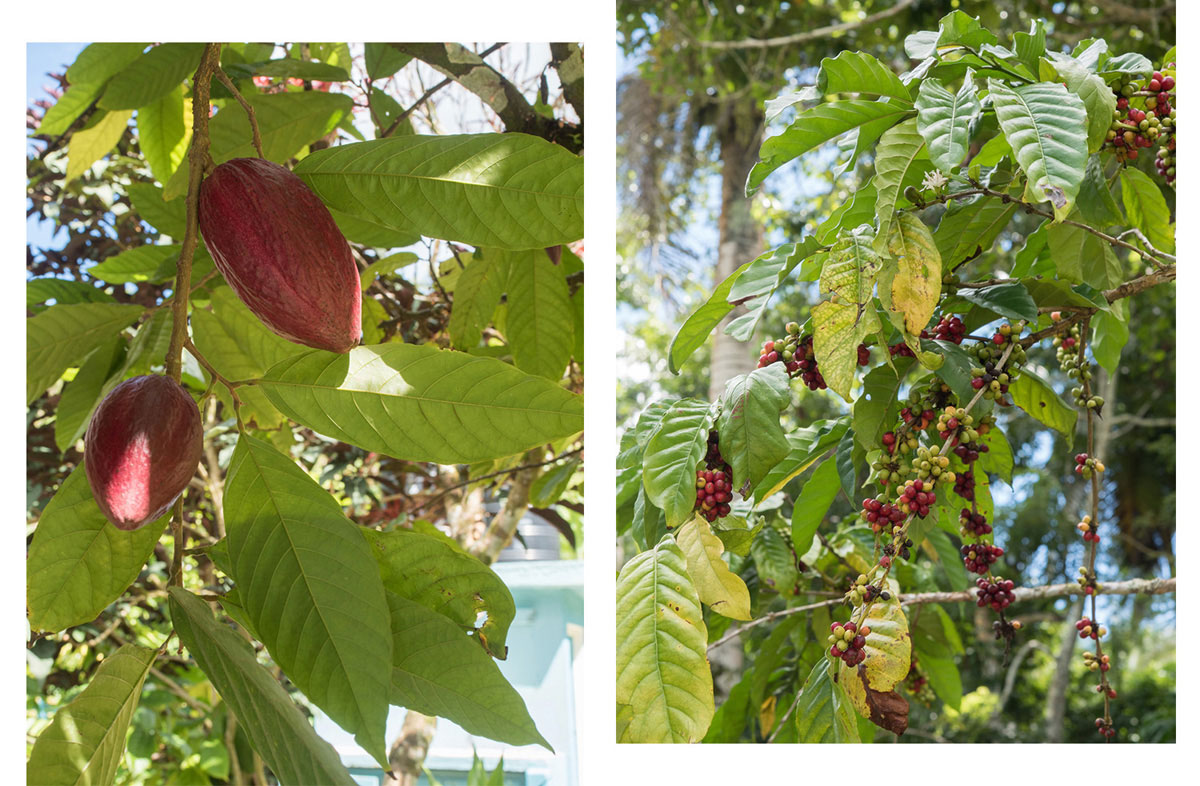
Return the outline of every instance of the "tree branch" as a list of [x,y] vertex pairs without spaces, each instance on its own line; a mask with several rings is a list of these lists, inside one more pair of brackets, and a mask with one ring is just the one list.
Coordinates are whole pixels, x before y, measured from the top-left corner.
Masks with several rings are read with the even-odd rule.
[[857,22],[833,24],[791,35],[764,39],[748,39],[737,41],[714,41],[694,40],[695,44],[702,48],[720,50],[762,49],[806,43],[856,29],[893,16],[914,5],[916,0],[901,0],[890,8],[865,17]]

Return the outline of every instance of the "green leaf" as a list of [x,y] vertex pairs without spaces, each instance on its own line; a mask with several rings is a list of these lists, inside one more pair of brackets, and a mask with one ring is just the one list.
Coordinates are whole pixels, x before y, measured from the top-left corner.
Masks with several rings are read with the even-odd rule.
[[258,385],[275,406],[291,418],[323,434],[402,459],[450,464],[491,460],[519,453],[546,442],[571,436],[583,430],[583,399],[542,378],[527,374],[498,360],[438,349],[432,346],[391,343],[355,348],[345,355],[310,349],[273,366]]
[[918,336],[930,320],[940,298],[942,281],[942,261],[931,231],[915,213],[904,212],[898,215],[892,225],[887,244],[887,251],[895,261],[896,271],[890,287],[886,288],[891,297],[884,301],[892,312],[902,315],[905,332],[911,336]]
[[104,394],[107,383],[122,369],[125,356],[126,344],[120,336],[115,336],[92,352],[75,377],[64,389],[55,412],[55,444],[61,452],[65,452],[77,443],[87,428],[92,413]]
[[114,303],[113,298],[101,289],[88,282],[54,278],[38,278],[26,280],[26,307],[32,307],[53,299],[57,304],[89,303]]
[[536,137],[514,133],[430,136],[403,136],[339,146],[318,151],[305,158],[294,170],[324,202],[330,206],[387,225],[397,224],[412,228],[424,236],[512,250],[543,248],[583,238],[583,159],[558,146]]
[[958,669],[953,658],[942,658],[923,654],[920,658],[920,667],[926,674],[930,684],[936,695],[948,706],[957,710],[961,708],[963,689]]
[[742,488],[747,482],[752,487],[758,484],[768,471],[787,455],[789,447],[779,418],[790,402],[789,377],[780,362],[744,375],[739,375],[728,381],[721,399],[721,413],[716,426],[719,436],[722,457],[731,465],[733,488]]
[[1138,52],[1129,52],[1111,58],[1105,61],[1099,72],[1102,77],[1119,74],[1127,74],[1139,76],[1149,74],[1154,70],[1152,64],[1148,58]]
[[141,306],[98,303],[54,305],[26,321],[27,355],[27,404],[31,403],[60,378],[63,372],[83,359],[92,351],[138,319],[144,310]]
[[537,478],[530,488],[530,503],[532,507],[545,508],[557,502],[569,488],[576,472],[580,467],[581,461],[574,459],[552,467]]
[[167,261],[178,256],[182,247],[178,245],[143,245],[126,250],[106,259],[94,267],[90,272],[93,276],[110,284],[137,283],[162,283],[170,279],[157,273]]
[[196,71],[206,44],[190,43],[165,43],[154,47],[117,73],[110,80],[99,103],[102,108],[110,110],[134,110],[152,103],[179,87],[181,82]]
[[1073,438],[1078,412],[1067,404],[1043,379],[1025,367],[1008,388],[1014,403],[1037,421],[1065,435],[1069,439]]
[[[382,258],[370,264],[360,272],[360,278],[364,292],[378,279],[383,279],[393,275],[398,271],[419,261],[419,257],[415,254],[410,252],[398,252]],[[468,258],[468,263],[474,260],[474,255]]]
[[857,488],[857,474],[854,462],[855,442],[853,433],[847,431],[838,442],[835,453],[835,462],[842,489],[849,500],[854,501]]
[[649,500],[644,483],[639,483],[637,487],[637,494],[634,500],[633,513],[630,529],[630,533],[639,551],[643,551],[650,548],[667,534],[667,530],[665,514]]
[[510,685],[492,659],[478,643],[447,618],[393,592],[387,592],[387,601],[390,611],[394,653],[390,693],[390,702],[425,714],[447,718],[462,727],[465,731],[512,745],[539,744],[552,751],[552,747],[538,731],[519,693]]
[[1124,223],[1124,218],[1113,197],[1103,171],[1103,165],[1099,155],[1089,156],[1085,175],[1077,201],[1077,207],[1087,223],[1097,227],[1101,227]]
[[1117,98],[1113,91],[1101,77],[1088,71],[1084,65],[1075,59],[1062,53],[1051,53],[1051,58],[1056,70],[1065,82],[1067,89],[1079,97],[1087,111],[1087,148],[1089,153],[1095,153],[1099,151],[1106,140],[1107,133],[1111,126]]
[[[254,110],[261,137],[265,158],[277,163],[286,163],[306,146],[332,131],[353,108],[353,101],[349,96],[314,90],[273,94],[251,94],[244,97]],[[237,104],[232,102],[210,121],[211,154],[216,164],[238,157],[257,157],[247,115]],[[186,194],[189,168],[185,159],[164,187],[164,199],[170,201]]]
[[109,153],[116,145],[128,127],[128,123],[132,115],[132,111],[98,112],[86,127],[72,134],[68,147],[68,161],[63,184],[66,185],[82,175],[95,163]]
[[854,403],[853,412],[854,433],[858,444],[866,451],[878,449],[887,423],[887,412],[895,404],[902,381],[911,366],[910,362],[898,357],[893,359],[893,364],[884,364],[876,367],[866,374],[863,381],[863,390]]
[[1082,180],[1087,158],[1087,114],[1082,101],[1059,83],[1032,83],[1011,88],[997,79],[989,78],[988,84],[998,120],[1018,162],[1028,178],[1028,190],[1036,201],[1050,200],[1057,221],[1066,217],[1072,208]]
[[780,533],[772,527],[768,526],[763,528],[751,542],[750,552],[762,585],[771,589],[786,597],[797,594],[800,575],[796,566],[796,557]]
[[1092,319],[1092,340],[1090,345],[1097,362],[1110,373],[1115,373],[1119,364],[1121,353],[1129,338],[1130,333],[1128,324],[1127,307],[1123,301],[1117,301],[1110,308],[1098,311]]
[[841,488],[836,461],[825,459],[815,470],[804,486],[792,509],[791,527],[792,549],[796,554],[802,555],[807,552],[820,525]]
[[340,82],[349,81],[350,76],[345,68],[320,62],[290,58],[282,58],[259,63],[250,64],[248,68],[252,74],[277,78],[297,78],[307,80],[315,80],[329,82]]
[[1096,289],[1107,289],[1119,285],[1122,281],[1121,265],[1110,245],[1100,238],[1079,226],[1071,224],[1052,224],[1047,229],[1048,247],[1060,277],[1075,283],[1084,283]]
[[[927,533],[926,537],[932,544],[944,571],[950,587],[956,589],[969,585],[969,579],[958,548],[954,544],[947,533],[939,529],[932,529]],[[957,517],[949,508],[947,512],[957,523]]]
[[46,112],[37,130],[38,135],[59,136],[66,132],[71,126],[92,104],[103,90],[103,81],[94,83],[72,83],[63,94]]
[[368,42],[365,46],[365,63],[368,76],[373,80],[380,80],[392,76],[411,60],[411,56],[401,52],[388,43]]
[[27,766],[26,781],[31,784],[93,784],[100,786],[112,783],[124,755],[126,733],[140,697],[143,684],[158,653],[154,650],[127,643],[103,660],[88,686],[69,703],[56,711],[50,725],[43,730],[33,747]]
[[375,249],[390,249],[410,246],[420,242],[420,234],[406,226],[386,225],[374,220],[333,209],[329,210],[339,229],[347,240]]
[[[139,146],[156,179],[161,183],[166,183],[184,160],[191,137],[192,116],[190,99],[185,100],[183,86],[179,85],[155,101],[142,106],[137,112],[137,125]],[[182,238],[183,234],[181,226],[178,234],[171,232],[174,237]]]
[[668,368],[674,374],[679,374],[684,362],[701,346],[705,343],[713,330],[735,308],[728,300],[732,287],[738,279],[753,263],[748,261],[742,265],[716,287],[707,301],[689,316],[680,327],[673,338],[668,353]]
[[969,126],[983,109],[976,95],[972,78],[969,71],[958,93],[953,95],[936,79],[926,79],[921,82],[915,106],[917,111],[916,121],[920,133],[928,147],[930,157],[935,165],[946,174],[961,164],[966,156],[970,133]]
[[554,264],[542,248],[505,254],[504,267],[508,270],[506,336],[512,349],[515,365],[524,371],[553,380],[561,379],[574,347],[573,322],[569,291],[563,266]]
[[728,618],[748,621],[751,617],[749,591],[741,578],[732,572],[721,556],[724,550],[721,540],[713,534],[709,522],[701,516],[696,516],[676,533],[676,540],[687,561],[689,575],[694,583],[700,600],[714,611]]
[[64,94],[46,113],[38,129],[38,133],[55,136],[63,134],[71,125],[100,95],[109,78],[139,57],[147,45],[143,43],[93,43],[84,48],[66,74],[70,86]]
[[1023,284],[1019,280],[977,288],[957,290],[956,296],[1006,318],[1017,320],[1024,319],[1036,323],[1038,316],[1037,305]]
[[730,322],[725,329],[726,334],[740,341],[748,341],[753,334],[760,318],[775,291],[800,262],[814,253],[821,245],[811,235],[799,243],[785,244],[762,254],[750,263],[733,281],[727,299],[730,304],[745,304],[746,312]]
[[922,339],[920,344],[924,350],[935,352],[943,358],[943,363],[935,370],[935,374],[947,384],[961,401],[969,401],[975,392],[971,385],[971,377],[972,359],[962,347],[946,341],[934,341]]
[[667,528],[678,527],[691,518],[696,500],[696,471],[705,454],[711,422],[708,402],[692,399],[685,399],[676,403],[663,416],[661,424],[646,444],[643,462],[643,479],[648,499],[665,512]]
[[653,549],[636,556],[625,565],[617,579],[616,598],[616,703],[635,709],[618,742],[697,742],[704,736],[714,713],[712,678],[706,654],[707,636],[700,600],[688,574],[686,560],[678,545],[668,536]]
[[161,232],[181,241],[186,228],[186,203],[177,200],[169,203],[163,201],[161,188],[150,183],[132,183],[126,189],[134,210],[141,218]]
[[911,97],[907,87],[893,71],[873,56],[864,51],[841,51],[837,56],[822,59],[817,78],[817,88],[824,97],[840,93],[860,93],[894,98],[911,105]]
[[1170,221],[1171,213],[1159,187],[1150,177],[1140,170],[1130,167],[1123,167],[1120,175],[1122,199],[1129,222],[1143,232],[1154,247],[1167,253],[1175,253],[1175,237],[1174,228]]
[[994,198],[955,206],[947,210],[940,221],[934,236],[941,257],[943,268],[949,270],[975,255],[991,250],[996,239],[1017,210],[1017,204],[1006,204]]
[[832,680],[829,671],[830,659],[822,656],[813,667],[806,680],[796,707],[797,741],[803,743],[860,743],[855,712],[840,683]]
[[[890,128],[883,133],[876,149],[875,162],[876,175],[873,181],[878,192],[875,209],[877,222],[876,249],[882,252],[888,243],[893,214],[907,173],[925,146],[924,138],[917,130],[916,118],[911,118]],[[920,219],[910,214],[905,214],[919,223]]]
[[205,602],[182,588],[173,587],[168,590],[172,622],[184,645],[236,716],[252,745],[281,783],[290,786],[319,783],[334,786],[355,786],[356,782],[343,767],[334,748],[320,737],[280,684],[257,660],[248,642],[227,625],[217,621]]
[[1003,432],[997,428],[993,428],[981,437],[981,442],[990,449],[985,453],[981,453],[978,466],[980,470],[997,475],[1007,483],[1011,484],[1014,462],[1012,450]]
[[817,421],[807,427],[797,429],[786,435],[789,445],[789,454],[772,469],[754,491],[754,500],[761,501],[781,491],[786,484],[804,471],[841,440],[849,425],[849,417],[833,420]]
[[119,530],[108,522],[95,502],[81,462],[62,484],[41,515],[30,546],[26,563],[29,624],[33,630],[57,631],[92,620],[121,595],[137,577],[162,533],[170,514],[135,531]]
[[753,166],[749,175],[746,190],[747,196],[751,196],[766,178],[779,167],[826,142],[873,121],[898,122],[912,112],[912,107],[898,102],[881,102],[863,99],[820,104],[803,112],[781,134],[767,138],[762,144],[759,154],[760,161]]
[[507,631],[515,615],[515,604],[510,591],[492,569],[466,551],[455,541],[424,521],[417,521],[412,529],[398,529],[384,533],[364,528],[361,532],[367,540],[378,563],[385,589],[442,615],[465,630],[474,630],[480,613],[485,612],[488,618],[479,629],[480,641],[492,656],[505,659]]
[[384,727],[387,714],[387,673],[393,659],[388,607],[375,557],[354,524],[347,520],[337,502],[291,460],[269,444],[242,433],[230,462],[224,499],[228,552],[242,607],[273,658],[303,693],[340,725],[355,735],[356,741],[383,766],[387,761]]
[[[489,322],[508,283],[509,267],[508,257],[502,252],[475,254],[460,276],[456,284],[449,326],[450,337],[456,349],[471,350],[479,344],[483,329]],[[536,295],[536,286],[522,288],[526,290],[532,289]],[[528,320],[532,328],[537,329],[534,321]]]

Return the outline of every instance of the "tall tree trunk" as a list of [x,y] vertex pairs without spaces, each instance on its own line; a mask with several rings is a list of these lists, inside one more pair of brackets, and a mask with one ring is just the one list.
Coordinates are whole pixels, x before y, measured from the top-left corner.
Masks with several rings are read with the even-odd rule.
[[1084,596],[1080,595],[1072,603],[1066,619],[1062,624],[1059,649],[1056,655],[1055,671],[1047,696],[1045,741],[1049,743],[1061,743],[1064,733],[1064,722],[1067,692],[1070,685],[1070,667],[1078,637],[1074,623],[1082,614]]
[[385,778],[384,786],[416,786],[436,728],[437,718],[409,710],[405,717],[400,734],[393,743],[389,752],[389,763],[391,767],[391,774]]
[[[764,118],[758,103],[747,95],[724,103],[717,128],[722,160],[722,182],[718,256],[715,283],[720,283],[744,263],[756,257],[762,250],[763,232],[752,213],[753,200],[745,196],[745,185],[748,173],[757,159],[763,131]],[[723,328],[734,318],[745,311],[739,306],[722,321],[715,334],[710,369],[710,400],[718,400],[728,379],[753,370],[754,358],[750,348],[726,335]],[[740,646],[726,646],[713,651],[709,657],[713,672],[715,697],[719,705],[742,675],[744,657]]]
[[[742,264],[756,257],[762,251],[763,237],[762,229],[752,215],[753,200],[745,196],[745,185],[748,173],[757,159],[763,131],[764,118],[759,104],[748,94],[726,102],[722,108],[717,130],[722,162],[722,182],[718,256],[715,283],[720,283]],[[746,345],[725,335],[724,327],[745,310],[739,307],[724,319],[715,334],[711,360],[710,399],[718,399],[727,380],[754,369],[753,355]]]

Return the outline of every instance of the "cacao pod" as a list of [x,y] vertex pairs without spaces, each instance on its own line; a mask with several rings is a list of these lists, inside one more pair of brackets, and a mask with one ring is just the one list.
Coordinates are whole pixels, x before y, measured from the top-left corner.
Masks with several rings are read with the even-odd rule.
[[297,176],[284,167],[260,158],[239,158],[220,164],[201,184],[199,199],[199,227],[215,265],[244,304],[271,330],[289,340],[316,348],[345,354],[361,341],[361,282],[349,246],[324,204]]
[[166,376],[149,375],[131,378],[119,384],[105,397],[94,413],[85,435],[85,470],[95,500],[108,520],[121,530],[136,530],[165,514],[193,478],[202,453],[203,430],[198,406],[180,384]]

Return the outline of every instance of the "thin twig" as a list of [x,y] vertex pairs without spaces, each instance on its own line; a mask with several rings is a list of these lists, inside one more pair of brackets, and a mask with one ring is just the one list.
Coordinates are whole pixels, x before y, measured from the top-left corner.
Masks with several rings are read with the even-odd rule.
[[765,39],[748,39],[737,41],[716,41],[694,40],[695,44],[702,48],[721,50],[762,49],[799,44],[829,37],[839,33],[847,32],[877,22],[895,15],[914,5],[915,0],[900,0],[894,6],[866,17],[856,22],[838,23],[808,30],[802,33]]
[[242,95],[232,80],[219,66],[214,73],[222,83],[232,94],[247,114],[251,128],[254,146],[258,153],[259,157],[265,159],[266,157],[263,151],[261,136],[254,109]]
[[[565,458],[581,453],[585,449],[582,447],[560,454],[541,462],[529,463],[471,478],[453,485],[443,490],[438,494],[408,512],[413,513],[423,510],[453,491],[468,485],[502,475],[506,475],[555,463]],[[386,502],[407,497],[407,494],[397,494],[384,497],[381,501]]]

